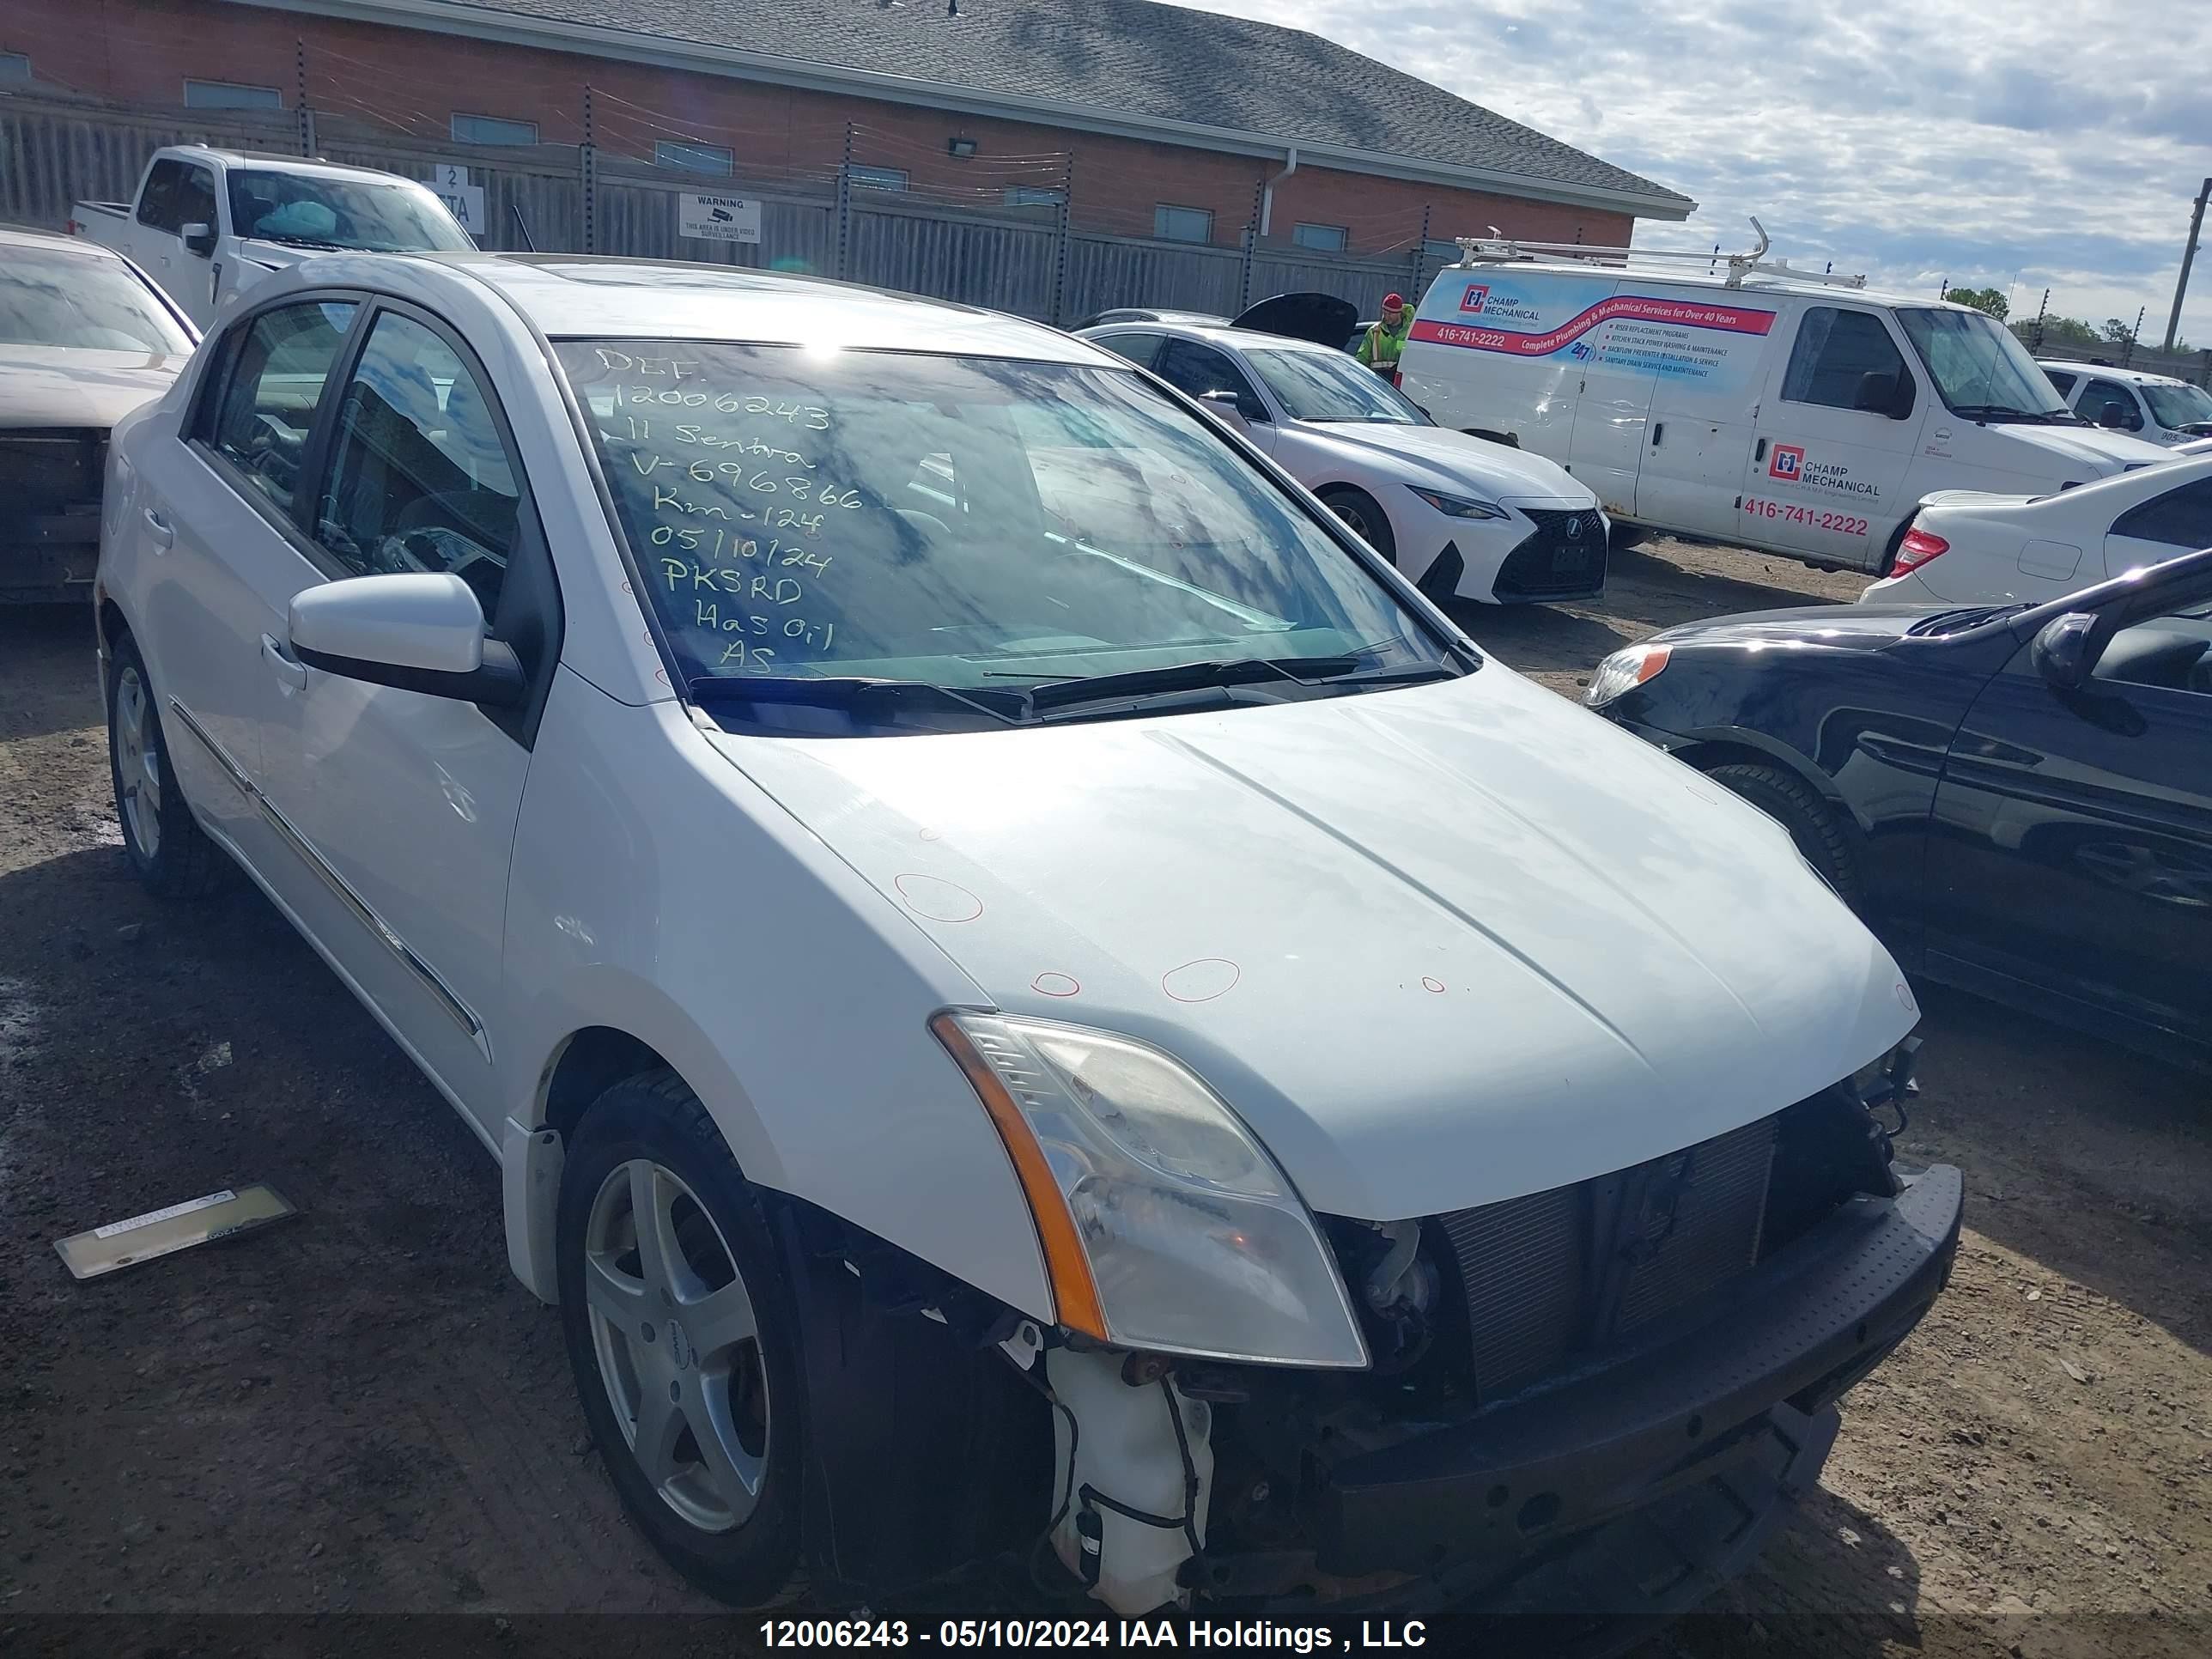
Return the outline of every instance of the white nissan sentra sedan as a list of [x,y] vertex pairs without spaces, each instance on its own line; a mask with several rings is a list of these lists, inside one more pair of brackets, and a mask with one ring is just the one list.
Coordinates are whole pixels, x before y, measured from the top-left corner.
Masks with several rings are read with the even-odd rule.
[[[1942,1286],[1957,1246],[1957,1172],[1893,1169],[1880,1112],[1905,1081],[1917,1010],[1897,966],[1765,818],[1660,753],[1490,660],[1282,471],[1176,392],[1102,349],[1011,318],[802,278],[567,257],[331,256],[271,276],[113,444],[97,615],[127,856],[158,893],[195,893],[242,866],[423,1070],[501,1163],[512,1268],[559,1313],[590,1428],[634,1520],[683,1574],[738,1604],[767,1603],[799,1578],[848,1607],[980,1559],[1023,1554],[1113,1610],[1510,1598],[1536,1606],[1613,1584],[1602,1613],[1662,1614],[1731,1565],[1821,1467],[1842,1394],[1907,1334]],[[1079,525],[1054,501],[1097,471],[1141,474],[1146,492],[1078,491]]]

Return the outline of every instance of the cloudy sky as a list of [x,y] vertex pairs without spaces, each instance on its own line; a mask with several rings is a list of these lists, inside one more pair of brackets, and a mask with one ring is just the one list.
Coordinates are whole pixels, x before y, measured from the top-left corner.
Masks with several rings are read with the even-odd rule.
[[[2212,4],[2204,0],[1200,0],[1202,9],[1305,27],[1692,196],[1702,210],[1687,225],[1645,224],[1639,244],[1735,248],[1749,244],[1746,216],[1756,212],[1792,264],[1869,273],[1878,283],[1933,294],[1941,282],[2010,290],[2014,315],[2033,314],[2047,284],[2053,311],[2101,321],[2148,307],[2145,340],[2161,339],[2194,193],[2212,168]],[[2197,346],[2212,346],[2212,246],[2195,270],[2181,333]]]

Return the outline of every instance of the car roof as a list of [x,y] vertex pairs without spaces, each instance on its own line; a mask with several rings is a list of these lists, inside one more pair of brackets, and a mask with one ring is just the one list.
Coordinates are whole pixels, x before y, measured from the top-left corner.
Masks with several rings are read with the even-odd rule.
[[2106,364],[2069,360],[2038,360],[2039,366],[2047,368],[2057,368],[2079,374],[2098,374],[2135,384],[2180,385],[2190,384],[2176,377]]
[[303,174],[370,179],[391,179],[427,189],[420,181],[386,169],[337,163],[323,159],[270,152],[258,152],[201,144],[166,147],[166,154],[203,155],[232,167],[261,167]]
[[1601,264],[1578,260],[1514,260],[1446,266],[1436,280],[1456,272],[1474,272],[1564,274],[1716,292],[1827,298],[1838,303],[1859,303],[1970,313],[1974,308],[1908,292],[1849,286],[1839,279],[1822,282],[1815,272],[1802,276],[1753,275],[1732,286],[1724,276],[1649,270],[1631,265]]
[[1332,356],[1343,356],[1341,348],[1292,337],[1217,324],[1115,322],[1083,331],[1079,337],[1090,338],[1110,331],[1191,338],[1237,349],[1258,348],[1293,349]]
[[0,246],[42,247],[58,252],[75,252],[92,257],[121,260],[121,257],[116,251],[87,239],[26,225],[0,222]]
[[398,265],[433,283],[466,281],[496,291],[542,333],[550,337],[732,342],[987,356],[1127,369],[1127,362],[1057,329],[977,307],[818,277],[726,265],[562,253],[321,254],[290,268],[302,285],[380,288]]

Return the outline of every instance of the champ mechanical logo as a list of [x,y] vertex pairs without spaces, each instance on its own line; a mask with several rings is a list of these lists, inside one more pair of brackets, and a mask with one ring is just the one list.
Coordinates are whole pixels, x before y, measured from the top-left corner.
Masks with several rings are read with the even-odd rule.
[[1466,289],[1460,302],[1459,310],[1462,314],[1480,314],[1485,310],[1491,288],[1486,284],[1472,285]]
[[1771,477],[1792,483],[1802,479],[1804,458],[1804,448],[1796,446],[1776,445],[1771,451],[1769,471]]

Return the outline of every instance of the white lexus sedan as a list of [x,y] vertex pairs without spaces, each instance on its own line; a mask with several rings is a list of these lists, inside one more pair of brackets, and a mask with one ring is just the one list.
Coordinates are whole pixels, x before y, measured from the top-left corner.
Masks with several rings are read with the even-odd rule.
[[1951,604],[2041,603],[2127,572],[2212,546],[2212,453],[2190,455],[2052,494],[2030,497],[1963,490],[1938,492],[1926,498],[1898,548],[1889,576],[1862,590],[1861,602],[1916,601]]
[[[803,1580],[831,1607],[873,1607],[861,1644],[907,1641],[894,1595],[974,1561],[1018,1558],[1128,1618],[1206,1595],[1237,1607],[1416,1604],[1488,1592],[1645,1623],[1698,1600],[1816,1476],[1838,1426],[1835,1401],[1912,1328],[1946,1280],[1960,1236],[1958,1171],[1896,1170],[1875,1109],[1905,1085],[1917,1006],[1894,962],[1764,815],[1638,739],[1490,661],[1408,582],[1231,429],[1106,350],[1015,319],[800,277],[562,256],[330,255],[270,276],[113,444],[96,608],[124,851],[157,893],[200,892],[242,866],[499,1159],[510,1265],[558,1313],[588,1429],[636,1526],[690,1579],[740,1605],[769,1606]],[[568,1425],[515,1418],[514,1444],[566,1451]],[[1085,469],[1152,480],[1142,495],[1074,488]],[[1620,1571],[1662,1530],[1679,1571]]]
[[1593,493],[1549,458],[1439,427],[1393,386],[1336,347],[1236,327],[1142,323],[1102,325],[1080,333],[1208,404],[1327,504],[1434,599],[1507,603],[1590,599],[1604,590],[1609,525]]

